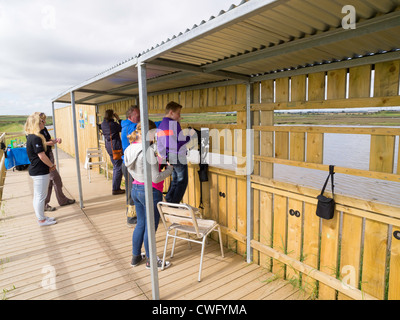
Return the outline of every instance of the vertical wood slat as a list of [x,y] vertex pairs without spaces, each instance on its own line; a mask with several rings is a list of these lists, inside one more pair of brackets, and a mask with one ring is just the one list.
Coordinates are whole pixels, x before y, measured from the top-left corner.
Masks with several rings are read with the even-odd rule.
[[185,96],[185,105],[182,106],[185,108],[192,108],[193,106],[193,91],[189,90],[190,91],[186,91]]
[[[260,155],[269,157],[273,156],[273,152],[274,144],[273,140],[274,132],[260,132]],[[273,125],[274,119],[274,115],[273,111],[260,111],[260,126],[269,126]],[[273,163],[261,162],[260,168],[260,172],[261,176],[271,178],[273,177]]]
[[289,159],[289,133],[287,132],[275,132],[275,157],[281,159]]
[[[343,222],[341,243],[340,278],[343,279],[345,284],[350,285],[356,288],[359,288],[360,267],[361,251],[362,226],[363,222],[361,217],[354,216],[343,212]],[[342,293],[338,293],[338,300],[345,300],[350,299]]]
[[[314,269],[318,269],[319,252],[320,226],[320,218],[315,214],[316,210],[316,204],[305,203],[304,208],[304,240],[303,251],[304,263],[309,266],[313,267]],[[306,274],[303,274],[303,280],[302,284],[307,293],[311,293],[316,291],[316,287],[317,281],[310,277]]]
[[[260,155],[261,146],[261,142],[260,138],[261,136],[261,132],[256,130],[254,130],[254,147],[253,149],[254,155]],[[260,103],[261,99],[261,84],[262,83],[258,82],[253,84],[253,99],[252,103]],[[256,126],[260,125],[260,111],[252,111],[251,113],[253,126]],[[261,162],[259,161],[254,161],[254,170],[253,174],[258,175],[260,174],[260,170]]]
[[[261,240],[261,210],[260,208],[261,204],[260,195],[261,191],[253,188],[253,239],[260,242]],[[253,250],[253,262],[262,266],[261,261],[261,257],[259,256],[263,255],[257,250]],[[272,207],[270,211],[272,212]],[[270,224],[270,228],[272,227]],[[271,271],[269,268],[267,269]]]
[[[279,252],[286,253],[286,237],[287,203],[287,199],[286,197],[274,194],[273,209],[273,248]],[[273,262],[273,273],[281,277],[285,277],[285,265],[275,260]]]
[[[228,225],[227,220],[227,197],[229,197],[229,195],[227,192],[227,177],[223,175],[218,175],[218,224],[219,222],[222,226],[226,226]],[[222,239],[224,246],[227,246],[227,237],[226,235],[222,235]],[[225,194],[225,197],[221,196],[221,194]]]
[[194,207],[198,207],[197,197],[198,183],[198,175],[196,171],[196,167],[192,167],[191,169],[188,177],[191,182],[188,186],[190,189],[189,200],[189,204]]
[[371,83],[371,65],[367,65],[363,66],[350,68],[349,73],[349,98],[365,98],[370,97]]
[[207,89],[202,89],[200,90],[199,105],[201,107],[206,107],[207,105],[208,97],[208,93]]
[[[339,212],[335,211],[334,218],[330,220],[326,220],[322,219],[321,243],[320,266],[320,270],[331,276],[336,277],[337,271],[338,246],[339,236]],[[336,297],[336,291],[328,286],[324,284],[320,283],[319,290],[319,299],[326,300],[334,300]]]
[[370,160],[370,171],[376,171],[389,173],[393,172],[394,161],[395,143],[395,136],[391,136],[371,135]]
[[236,87],[235,85],[231,85],[226,87],[226,105],[231,105],[236,104]]
[[400,284],[399,286],[400,280],[400,241],[393,236],[394,232],[400,232],[400,227],[394,227],[391,235],[392,239],[391,249],[390,264],[389,284],[389,288],[388,299],[391,300],[400,300]]
[[[246,192],[247,188],[246,181],[247,180],[237,179],[237,194],[240,195],[237,200],[237,230],[240,234],[245,235],[246,235],[247,222],[247,196]],[[240,254],[245,254],[246,252],[246,244],[240,243],[239,242],[237,247],[239,255]]]
[[[236,102],[239,104],[246,104],[247,100],[247,86],[242,84],[238,84],[240,85],[236,85]],[[246,159],[245,161],[246,153],[246,130],[241,130],[242,136],[241,143],[242,151],[241,149],[241,154],[238,155],[242,157],[243,157],[242,163],[240,165],[240,161],[238,158],[238,169],[244,169],[246,165]],[[242,112],[237,112],[237,125],[240,125],[245,127],[247,123],[247,112],[245,111],[240,111]],[[239,139],[235,141],[235,145],[236,147],[240,143]]]
[[263,80],[265,81],[261,81],[260,86],[261,94],[260,92],[261,103],[270,103],[274,102],[274,80]]
[[325,96],[325,72],[320,72],[318,73],[313,73],[308,75],[308,100],[311,101],[319,101],[324,100]]
[[395,96],[399,94],[399,80],[400,60],[395,60],[397,61],[393,61],[378,63],[375,66],[374,96],[374,97],[378,97]]
[[[210,215],[210,178],[209,181],[201,182],[202,188],[201,187],[202,195],[203,209],[202,211],[203,217],[209,217]],[[199,202],[200,204],[200,200],[199,198]]]
[[[273,156],[273,150],[274,146],[273,137],[273,132],[260,132],[260,155],[265,156]],[[273,80],[267,80],[261,82],[261,96],[260,94],[261,102],[264,103],[273,102],[274,89],[273,86]],[[260,125],[265,126],[270,126],[274,124],[274,111],[260,111]],[[273,164],[264,162],[261,162],[260,167],[260,174],[265,177],[272,178],[273,176]]]
[[217,105],[220,106],[225,105],[226,103],[226,87],[224,86],[220,87],[217,87]]
[[296,76],[291,77],[291,101],[306,101],[306,75],[300,75]]
[[[268,246],[272,246],[272,198],[273,198],[272,194],[264,191],[259,191],[259,203],[260,219],[259,226],[260,224],[259,231],[260,229],[259,240],[260,242]],[[270,257],[264,254],[260,254],[260,265],[264,267],[270,272],[272,266]]]
[[305,133],[303,132],[291,132],[290,135],[290,160],[301,161],[305,161]]
[[366,219],[365,228],[364,248],[363,259],[362,282],[362,290],[371,295],[379,299],[384,299],[385,289],[386,256],[387,251],[387,247],[388,225],[386,224]]
[[276,82],[276,91],[275,95],[276,99],[276,103],[280,103],[280,102],[284,103],[289,101],[289,78],[285,77],[287,78],[280,78],[276,79],[275,84]]
[[[302,226],[303,206],[303,202],[298,200],[292,199],[288,199],[288,211],[292,210],[300,212],[300,217],[296,217],[295,215],[288,215],[287,240],[287,255],[295,259],[296,260],[301,261],[301,252]],[[299,272],[289,266],[287,268],[287,279],[299,281]]]
[[[226,210],[227,216],[227,228],[237,231],[237,203],[236,199],[237,191],[237,179],[232,177],[228,177],[226,182],[227,186],[227,202],[226,206],[227,206]],[[232,250],[236,252],[237,250],[237,241],[233,239],[228,239],[228,249]]]
[[194,108],[198,108],[200,105],[200,90],[194,90],[193,93],[193,102],[192,107]]
[[310,163],[322,164],[323,162],[323,158],[324,138],[324,134],[316,133],[307,133],[307,138],[306,157],[306,161]]
[[217,98],[216,92],[216,88],[208,88],[208,105],[211,106],[215,106],[217,103],[216,97]]
[[[236,148],[236,154],[240,157],[245,157],[246,155],[246,130],[236,130],[236,135],[234,144]],[[246,112],[240,111],[241,112],[237,112],[237,125],[244,126],[246,125],[247,120],[247,116]],[[241,137],[240,135],[241,132]]]
[[218,217],[218,175],[214,173],[210,173],[209,178],[209,191],[210,197],[209,195],[210,205],[210,216],[209,214],[210,219],[218,221]]
[[346,98],[346,85],[347,69],[337,69],[339,70],[334,70],[328,71],[327,76],[328,74],[327,87],[327,99],[342,99]]

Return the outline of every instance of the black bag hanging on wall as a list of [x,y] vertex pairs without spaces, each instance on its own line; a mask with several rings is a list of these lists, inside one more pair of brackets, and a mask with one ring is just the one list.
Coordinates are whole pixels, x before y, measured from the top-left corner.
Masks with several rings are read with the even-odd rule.
[[[330,164],[329,169],[329,174],[326,180],[320,195],[317,196],[318,201],[317,206],[316,215],[320,217],[321,218],[326,219],[328,220],[333,218],[335,209],[335,202],[333,198],[334,196],[334,166]],[[331,178],[331,182],[332,198],[325,197],[323,194],[327,185],[329,178]]]

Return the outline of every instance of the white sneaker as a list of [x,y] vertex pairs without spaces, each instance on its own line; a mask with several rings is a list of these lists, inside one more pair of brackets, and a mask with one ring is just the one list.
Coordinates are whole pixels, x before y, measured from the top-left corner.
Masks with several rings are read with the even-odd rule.
[[53,217],[46,217],[46,220],[51,221],[55,221],[55,218]]
[[42,221],[44,222],[38,221],[39,226],[47,226],[52,225],[58,223],[54,220],[52,221],[47,219],[46,220]]

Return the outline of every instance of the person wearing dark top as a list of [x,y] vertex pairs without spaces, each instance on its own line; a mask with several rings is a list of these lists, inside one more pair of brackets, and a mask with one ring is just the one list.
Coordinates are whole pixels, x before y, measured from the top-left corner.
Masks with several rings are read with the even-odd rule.
[[25,124],[25,130],[27,137],[26,147],[28,156],[30,163],[28,171],[33,181],[33,188],[34,192],[33,199],[33,205],[39,226],[48,226],[56,223],[56,219],[44,216],[44,211],[45,201],[47,194],[50,172],[56,169],[56,166],[49,160],[49,149],[46,145],[46,141],[44,137],[40,132],[44,127],[44,122],[39,118],[39,113],[35,113],[29,116]]
[[[123,151],[131,144],[128,139],[128,135],[129,135],[136,130],[137,125],[140,121],[140,108],[136,105],[132,105],[127,111],[126,116],[126,120],[121,121],[121,139]],[[131,194],[133,179],[125,165],[123,161],[121,167],[123,175],[125,179],[126,208],[127,222],[127,226],[132,227],[136,226],[137,220],[136,213],[134,203],[132,199]],[[124,161],[124,156],[121,157]]]
[[[115,160],[113,158],[112,150],[122,149],[122,144],[120,136],[121,128],[121,121],[118,116],[113,110],[109,109],[110,110],[106,110],[103,122],[101,124],[101,129],[105,139],[105,144],[107,152],[113,165],[112,195],[116,195],[121,194],[125,194],[125,190],[122,190],[120,187],[122,179],[122,165],[123,159]],[[117,121],[113,121],[115,117]]]
[[[63,185],[61,177],[57,169],[50,172],[50,179],[49,183],[47,196],[45,202],[45,211],[53,211],[57,209],[49,205],[50,200],[53,187],[54,186],[55,195],[60,206],[69,205],[75,203],[75,199],[70,199],[64,194],[63,189]],[[51,136],[48,131],[46,127],[39,132],[45,137],[46,142],[49,152],[49,158],[52,163],[54,163],[54,156],[52,151],[52,147],[56,144],[62,142],[61,138],[51,139]],[[46,125],[46,116],[43,112],[39,114],[40,119],[44,122],[44,125]]]

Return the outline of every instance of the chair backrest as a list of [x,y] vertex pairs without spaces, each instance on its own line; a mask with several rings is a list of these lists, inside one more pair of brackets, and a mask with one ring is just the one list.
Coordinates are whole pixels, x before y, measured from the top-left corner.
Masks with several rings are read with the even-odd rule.
[[184,204],[176,204],[164,202],[159,202],[157,205],[160,216],[163,222],[165,228],[168,229],[167,222],[174,224],[178,224],[184,226],[193,227],[196,233],[197,237],[201,237],[199,230],[199,223],[195,216],[195,212],[191,206]]
[[104,161],[103,154],[103,152],[101,148],[87,148],[86,158],[88,159],[93,158],[99,158],[99,161]]

